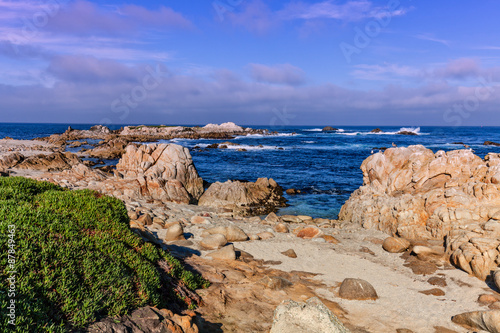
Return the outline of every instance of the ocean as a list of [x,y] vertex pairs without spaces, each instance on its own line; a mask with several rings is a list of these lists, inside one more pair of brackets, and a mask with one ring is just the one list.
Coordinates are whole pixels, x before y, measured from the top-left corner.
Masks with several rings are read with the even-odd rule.
[[[171,142],[190,148],[195,165],[201,177],[209,182],[224,181],[231,179],[254,181],[260,177],[272,178],[285,189],[292,188],[302,191],[297,195],[286,195],[290,206],[279,210],[278,214],[299,214],[333,219],[337,217],[341,207],[353,191],[362,185],[362,174],[360,168],[362,161],[382,147],[392,147],[393,143],[400,147],[421,144],[435,152],[439,150],[447,151],[464,148],[459,142],[466,144],[482,158],[489,152],[500,153],[500,147],[482,145],[486,141],[500,142],[500,127],[379,127],[384,133],[375,134],[370,132],[375,126],[334,126],[340,129],[335,132],[321,132],[322,126],[296,126],[273,128],[262,126],[249,126],[255,128],[266,128],[272,131],[277,131],[279,135],[253,135],[230,140],[240,146],[230,146],[226,149],[202,149],[213,143],[220,143],[227,140],[196,140],[176,139],[164,142]],[[30,139],[63,132],[70,126],[75,129],[88,129],[93,125],[77,124],[0,124],[0,138],[7,136],[17,139]],[[409,136],[396,134],[400,130],[411,131],[419,135]],[[110,129],[118,129],[124,125],[113,125]],[[242,147],[247,151],[237,151]]]

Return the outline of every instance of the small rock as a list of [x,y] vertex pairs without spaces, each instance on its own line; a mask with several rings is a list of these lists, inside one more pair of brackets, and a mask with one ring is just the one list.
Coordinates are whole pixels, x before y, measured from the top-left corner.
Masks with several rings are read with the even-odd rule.
[[194,224],[207,224],[210,222],[207,219],[201,216],[193,216],[191,219],[191,223]]
[[226,228],[226,233],[225,235],[228,242],[240,242],[249,240],[247,235],[243,230],[238,227],[231,225]]
[[446,287],[447,285],[446,280],[444,278],[440,277],[432,277],[427,280],[427,281],[429,284],[442,287]]
[[324,238],[326,242],[333,244],[338,244],[339,242],[336,238],[330,235],[323,235],[319,237]]
[[293,284],[289,281],[281,277],[271,276],[266,276],[259,281],[267,288],[274,290],[281,290],[287,287],[292,285]]
[[185,239],[184,235],[184,231],[182,226],[178,223],[177,223],[168,228],[166,233],[165,240],[166,241],[172,241]]
[[265,219],[266,221],[274,223],[280,222],[280,218],[274,213],[273,212],[269,214],[268,214]]
[[441,296],[445,296],[445,292],[442,290],[438,288],[433,288],[433,289],[422,291],[420,291],[418,292],[426,295]]
[[280,253],[291,258],[297,258],[297,255],[293,249],[288,249],[290,250],[287,250],[283,252]]
[[291,188],[289,190],[288,188],[285,192],[287,193],[285,194],[291,195],[295,195],[301,192],[295,189]]
[[269,232],[265,231],[267,232],[262,232],[257,234],[258,237],[260,237],[260,239],[265,240],[270,239],[275,237],[273,233]]
[[273,228],[275,232],[282,233],[288,233],[289,231],[288,226],[283,223],[279,223]]
[[490,305],[500,300],[492,294],[483,294],[479,296],[477,301],[482,305]]
[[297,233],[297,237],[305,239],[310,239],[318,237],[322,235],[323,233],[319,228],[315,227],[307,227],[301,230]]
[[497,270],[493,272],[492,275],[494,283],[497,288],[497,290],[500,290],[500,270]]
[[133,220],[137,220],[138,218],[138,216],[136,212],[134,211],[128,211],[127,213],[130,219]]
[[375,290],[371,284],[364,280],[360,279],[346,278],[342,283],[339,290],[339,294],[341,298],[353,300],[375,300],[379,298]]
[[332,312],[316,297],[307,300],[307,303],[300,303],[290,300],[283,302],[275,309],[272,327],[270,333],[314,332],[317,333],[345,333],[349,332]]
[[222,247],[227,244],[227,240],[225,236],[220,234],[214,234],[204,238],[200,241],[200,245],[205,248],[208,249],[218,249]]
[[153,221],[151,217],[148,213],[145,213],[136,220],[143,225],[152,225]]
[[466,329],[479,330],[483,330],[494,333],[500,333],[500,310],[490,310],[488,311],[479,311],[463,313],[452,317],[452,322],[453,322],[466,328]]
[[410,242],[407,240],[403,238],[387,237],[384,241],[382,245],[383,249],[391,253],[398,253],[406,251],[410,246]]
[[298,216],[292,215],[284,215],[280,217],[284,222],[293,223],[302,223],[302,221]]
[[400,333],[413,333],[415,332],[409,329],[403,328],[399,328],[395,330],[397,331],[395,332]]
[[251,234],[250,236],[249,234],[249,239],[253,241],[254,240],[260,240],[260,237],[259,236],[255,234]]
[[497,301],[497,302],[490,304],[488,307],[493,310],[500,310],[500,301]]
[[233,245],[231,244],[229,245],[224,247],[219,250],[216,251],[208,254],[208,256],[212,257],[213,259],[226,260],[236,260],[236,253]]

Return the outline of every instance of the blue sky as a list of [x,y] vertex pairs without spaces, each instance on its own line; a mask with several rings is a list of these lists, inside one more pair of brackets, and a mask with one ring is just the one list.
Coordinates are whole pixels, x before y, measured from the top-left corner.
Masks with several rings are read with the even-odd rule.
[[447,126],[500,125],[500,21],[496,17],[500,11],[500,2],[493,0],[476,2],[395,0],[383,1],[278,1],[266,2],[258,0],[172,1],[99,1],[77,0],[14,1],[0,0],[0,122],[74,122],[111,124],[132,123],[195,124],[230,121],[242,124],[279,125],[430,125]]

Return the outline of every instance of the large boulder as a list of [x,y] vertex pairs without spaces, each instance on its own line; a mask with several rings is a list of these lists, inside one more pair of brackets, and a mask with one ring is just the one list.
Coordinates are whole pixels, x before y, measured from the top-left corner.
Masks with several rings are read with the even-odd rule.
[[339,220],[360,223],[363,227],[381,230],[391,235],[412,239],[446,239],[447,251],[455,265],[476,276],[483,279],[500,263],[499,247],[500,241],[500,192],[500,154],[489,153],[483,160],[470,150],[440,151],[436,153],[420,145],[405,148],[393,148],[370,156],[362,164],[363,186],[354,192],[342,208],[339,216]]
[[283,196],[283,190],[273,179],[259,178],[256,182],[228,181],[224,183],[217,182],[212,184],[201,197],[199,200],[199,206],[216,207],[223,208],[231,210],[236,213],[243,216],[256,215],[261,215],[276,211],[278,207],[282,207],[286,206],[286,200]]
[[199,176],[195,167],[188,149],[178,145],[172,144],[150,144],[137,146],[133,145],[128,146],[125,153],[117,165],[116,169],[119,176],[126,180],[132,180],[137,182],[142,196],[162,201],[172,201],[184,203],[195,203],[200,197],[203,192],[203,180]]
[[290,300],[282,302],[275,310],[273,324],[270,333],[288,333],[292,332],[301,333],[311,332],[320,333],[345,333],[349,332],[339,320],[317,297],[309,299],[306,303],[297,302]]
[[356,190],[342,208],[339,216],[340,220],[356,222],[367,228],[372,228],[406,238],[442,239],[452,230],[471,223],[484,223],[488,221],[489,215],[500,209],[500,166],[500,154],[488,154],[484,160],[473,154],[470,150],[440,151],[436,153],[419,145],[406,148],[391,148],[382,153],[377,153],[367,158],[362,164],[361,169],[363,173],[363,186]]

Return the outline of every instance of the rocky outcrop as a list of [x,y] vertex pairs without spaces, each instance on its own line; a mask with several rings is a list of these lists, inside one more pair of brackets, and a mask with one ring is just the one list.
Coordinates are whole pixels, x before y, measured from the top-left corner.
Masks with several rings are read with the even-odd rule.
[[129,142],[123,138],[117,137],[118,138],[113,138],[109,140],[95,148],[84,153],[91,157],[103,159],[117,159],[121,157],[125,152],[126,147],[128,146]]
[[75,165],[82,162],[75,154],[68,152],[63,153],[57,152],[58,153],[36,155],[27,157],[19,153],[13,153],[0,158],[0,169],[6,169],[10,168],[19,169],[25,169],[43,171],[58,171],[70,169]]
[[336,131],[339,129],[329,126],[327,126],[323,128],[322,131],[327,132],[332,131]]
[[149,197],[154,200],[167,201],[172,201],[186,203],[192,203],[197,201],[203,193],[203,180],[199,176],[195,167],[188,149],[178,145],[172,144],[150,144],[141,146],[130,145],[127,147],[126,152],[120,160],[116,167],[117,172],[119,177],[137,183],[141,195],[145,197]]
[[359,223],[368,228],[375,228],[390,234],[412,239],[420,238],[429,239],[442,239],[453,229],[462,229],[472,224],[486,223],[500,208],[500,156],[496,154],[488,154],[484,160],[473,154],[470,150],[442,151],[435,153],[419,145],[406,148],[391,148],[382,153],[377,153],[367,158],[360,167],[363,173],[363,186],[354,192],[341,210],[339,219]]
[[209,124],[203,127],[195,126],[196,127],[168,126],[163,125],[157,126],[147,126],[143,125],[139,126],[126,126],[120,133],[121,136],[134,137],[146,137],[160,139],[183,138],[188,138],[197,139],[201,138],[222,139],[231,139],[238,135],[259,134],[268,134],[268,131],[241,127],[231,122],[219,124]]
[[473,154],[471,150],[439,151],[435,153],[421,146],[411,146],[407,148],[394,148],[372,155],[364,161],[361,167],[363,174],[363,186],[354,192],[341,210],[339,219],[358,223],[367,228],[374,228],[390,234],[410,239],[446,239],[447,253],[454,264],[464,270],[484,280],[500,262],[499,248],[500,240],[500,210],[500,155],[490,153],[483,159]]
[[95,333],[134,332],[143,332],[147,333],[160,332],[197,333],[199,332],[197,325],[193,322],[194,312],[193,316],[187,315],[184,316],[176,314],[167,309],[159,309],[147,306],[136,310],[130,314],[124,316],[118,320],[111,318],[107,318],[93,324],[85,331],[89,333]]
[[261,215],[276,211],[278,207],[282,207],[286,206],[286,200],[283,196],[283,189],[272,179],[260,178],[254,183],[250,182],[232,181],[228,181],[224,183],[217,182],[212,184],[202,196],[199,201],[199,206],[216,207],[225,208],[243,216],[254,215]]

